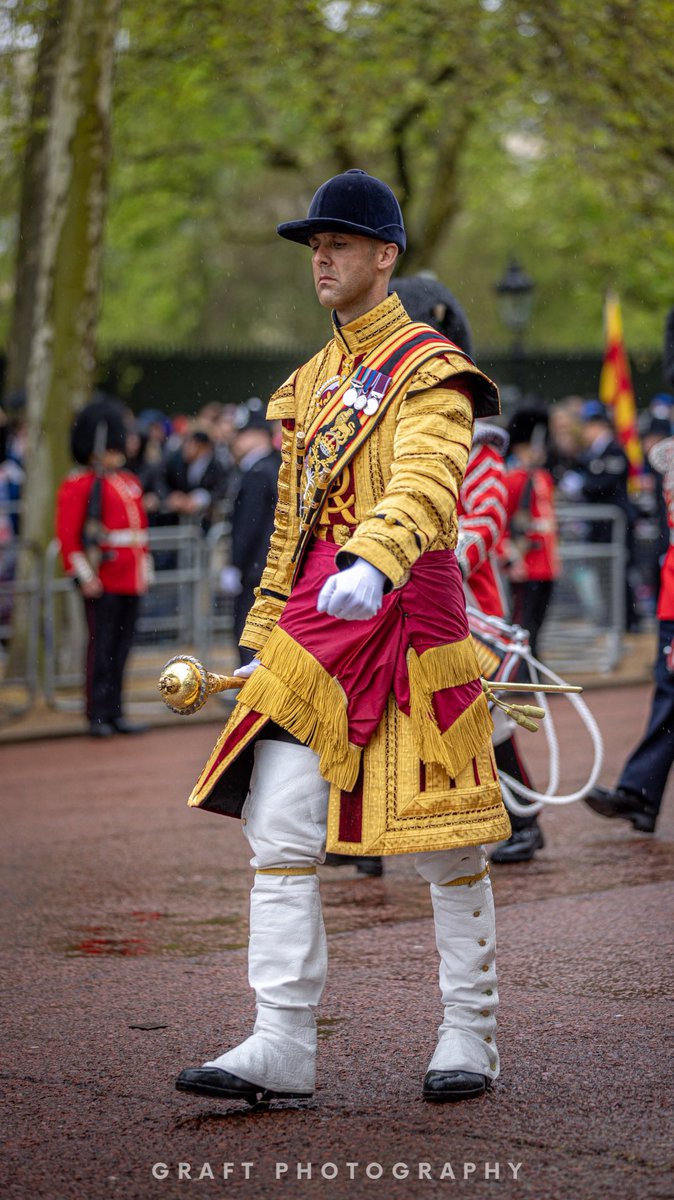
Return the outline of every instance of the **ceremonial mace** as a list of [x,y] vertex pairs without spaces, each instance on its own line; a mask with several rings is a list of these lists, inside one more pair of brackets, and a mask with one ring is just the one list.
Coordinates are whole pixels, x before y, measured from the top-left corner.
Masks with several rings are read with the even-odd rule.
[[[210,695],[241,688],[247,678],[239,676],[225,676],[209,672],[199,660],[190,655],[180,655],[168,660],[161,672],[158,685],[160,693],[168,707],[180,715],[190,715],[200,710]],[[532,718],[540,719],[545,715],[543,710],[535,706],[506,704],[493,694],[498,691],[517,692],[578,693],[582,691],[581,687],[569,685],[552,685],[539,682],[531,683],[488,682],[482,677],[482,687],[489,701],[503,709],[519,724],[532,731],[538,729]]]
[[246,679],[240,676],[225,676],[209,672],[197,658],[187,655],[172,657],[161,670],[158,686],[162,697],[167,705],[179,715],[191,715],[203,707],[208,696],[241,687]]

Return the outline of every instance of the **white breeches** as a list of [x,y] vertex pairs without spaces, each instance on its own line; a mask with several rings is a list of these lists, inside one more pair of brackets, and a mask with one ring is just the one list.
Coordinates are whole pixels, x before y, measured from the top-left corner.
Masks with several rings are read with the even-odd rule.
[[256,743],[250,790],[242,811],[242,828],[254,854],[250,865],[257,871],[266,870],[315,867],[324,862],[329,786],[320,774],[317,754],[308,747],[280,741],[261,740]]
[[[242,827],[253,854],[251,861],[256,873],[251,899],[249,978],[256,995],[258,1015],[253,1035],[239,1046],[208,1063],[275,1090],[312,1091],[314,1083],[316,1040],[314,1009],[320,999],[327,970],[327,951],[316,869],[324,861],[329,786],[320,774],[317,755],[307,747],[281,741],[257,741],[250,790],[242,812]],[[440,964],[440,988],[445,1014],[430,1069],[476,1071],[493,1078],[498,1074],[498,1057],[494,1041],[496,1003],[494,910],[483,848],[474,846],[417,855],[414,867],[430,883]]]

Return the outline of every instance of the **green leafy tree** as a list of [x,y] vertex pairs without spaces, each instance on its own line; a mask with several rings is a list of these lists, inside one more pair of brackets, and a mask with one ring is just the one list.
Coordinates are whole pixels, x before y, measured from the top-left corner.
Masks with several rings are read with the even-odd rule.
[[[22,520],[23,538],[43,550],[53,535],[54,494],[69,463],[67,431],[74,411],[89,399],[95,371],[97,325],[106,198],[113,59],[120,0],[56,0],[46,8],[34,85],[33,121],[27,141],[23,181],[21,239],[18,250],[16,303],[24,322],[15,322],[16,340],[10,347],[10,378],[25,380],[27,432],[25,502]],[[18,629],[11,648],[16,656],[23,654],[22,612],[17,608]]]
[[559,4],[423,0],[389,5],[286,0],[195,4],[180,0],[170,6],[145,0],[127,0],[122,14],[129,46],[120,57],[116,101],[116,141],[103,333],[106,340],[193,340],[219,344],[246,339],[270,344],[321,337],[325,322],[311,298],[306,266],[293,247],[273,247],[275,223],[304,211],[316,186],[330,173],[358,164],[391,181],[405,207],[410,243],[401,270],[434,269],[464,298],[481,341],[501,339],[492,286],[509,253],[520,251],[537,280],[539,301],[532,336],[551,345],[597,344],[601,337],[601,295],[608,282],[619,288],[637,318],[635,333],[653,343],[659,335],[672,233],[671,71],[660,47],[673,33],[672,3],[598,4],[591,13],[577,0]]
[[673,81],[668,48],[674,34],[673,0],[585,4],[578,0],[517,2],[510,0],[402,0],[394,5],[320,0],[123,0],[115,90],[114,146],[101,335],[106,344],[138,341],[206,344],[312,342],[322,337],[326,324],[307,287],[308,267],[296,248],[275,243],[274,225],[305,210],[315,187],[331,173],[357,164],[390,180],[404,205],[411,244],[400,270],[432,269],[461,295],[481,344],[503,341],[492,287],[511,253],[519,254],[538,284],[531,341],[554,346],[597,345],[601,339],[601,299],[609,283],[621,292],[630,339],[656,346],[670,296],[668,270],[674,233],[671,122]]

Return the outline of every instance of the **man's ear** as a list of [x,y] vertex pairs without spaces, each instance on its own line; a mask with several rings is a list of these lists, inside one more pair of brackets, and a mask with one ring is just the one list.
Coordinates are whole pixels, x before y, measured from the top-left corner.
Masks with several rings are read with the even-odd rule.
[[385,270],[392,270],[399,253],[398,246],[394,243],[380,243],[378,260],[380,269]]

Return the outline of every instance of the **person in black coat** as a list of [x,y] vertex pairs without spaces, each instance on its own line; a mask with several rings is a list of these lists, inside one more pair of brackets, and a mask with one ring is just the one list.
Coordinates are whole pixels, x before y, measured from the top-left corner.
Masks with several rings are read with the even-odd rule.
[[[234,450],[241,475],[232,513],[231,528],[231,564],[223,570],[221,577],[222,590],[234,596],[234,635],[238,644],[265,564],[274,523],[274,514],[278,496],[277,481],[281,458],[279,452],[273,447],[273,428],[260,411],[253,410],[249,412],[235,439]],[[255,656],[249,649],[239,647],[241,666],[249,662]]]
[[207,533],[213,519],[213,509],[227,494],[227,471],[216,457],[213,442],[204,430],[196,429],[186,435],[182,446],[169,457],[164,465],[158,485],[164,519],[156,524],[174,524],[179,522],[180,515],[199,517],[202,530]]
[[[576,469],[565,473],[559,483],[559,490],[566,499],[579,500],[592,504],[616,506],[623,511],[625,518],[625,541],[627,564],[626,578],[625,623],[628,632],[638,628],[639,620],[632,580],[635,553],[634,540],[635,511],[628,494],[629,461],[626,454],[615,435],[611,419],[605,406],[597,398],[586,401],[581,412],[582,434],[585,450],[579,457]],[[613,521],[597,520],[591,523],[588,542],[604,544],[612,541]]]

